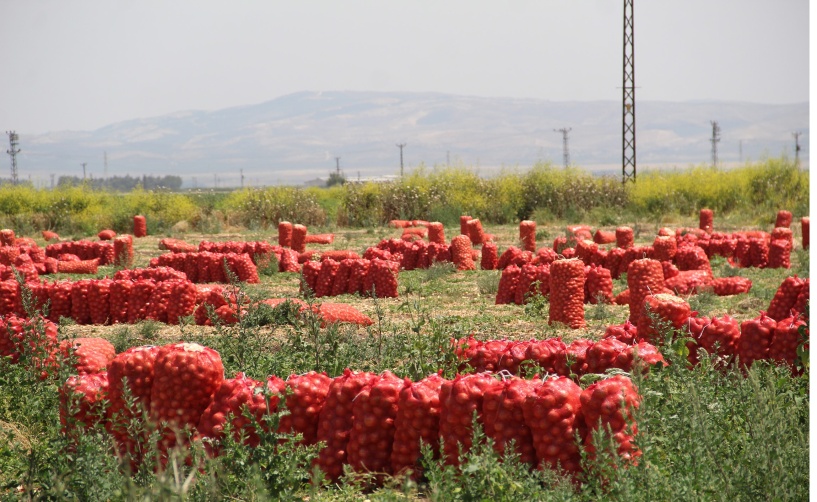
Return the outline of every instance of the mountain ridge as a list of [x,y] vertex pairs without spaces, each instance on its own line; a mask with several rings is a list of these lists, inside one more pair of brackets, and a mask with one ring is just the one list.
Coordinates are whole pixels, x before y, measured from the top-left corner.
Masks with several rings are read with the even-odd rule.
[[[249,184],[297,184],[335,170],[337,156],[347,177],[399,174],[399,143],[404,143],[405,168],[451,164],[473,167],[485,175],[504,167],[526,168],[539,161],[562,162],[562,135],[555,130],[569,126],[570,163],[591,171],[617,170],[621,161],[621,104],[615,101],[554,101],[531,98],[497,98],[426,92],[301,91],[252,105],[241,105],[215,110],[185,110],[154,117],[128,119],[90,131],[60,131],[20,137],[19,174],[44,180],[52,173],[76,176],[81,162],[86,162],[91,176],[104,177],[103,153],[107,153],[108,175],[180,175],[188,186],[239,186],[242,172]],[[807,166],[809,103],[769,104],[723,101],[665,102],[637,102],[636,117],[639,167],[698,164],[711,162],[711,119],[720,123],[719,160],[726,163],[777,155],[794,152],[793,131],[801,131],[801,158]]]

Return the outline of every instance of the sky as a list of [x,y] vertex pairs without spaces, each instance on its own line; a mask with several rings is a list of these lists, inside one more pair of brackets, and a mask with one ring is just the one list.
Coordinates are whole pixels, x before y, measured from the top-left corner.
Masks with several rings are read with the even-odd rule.
[[[65,130],[91,130],[123,120],[163,115],[184,110],[211,110],[263,102],[294,92],[332,90],[437,92],[464,95],[545,99],[555,101],[621,100],[622,70],[623,0],[542,0],[501,2],[481,0],[332,1],[94,0],[0,0],[0,131],[14,130],[23,135]],[[809,101],[809,0],[641,0],[635,2],[636,100],[726,100],[765,103],[800,103]]]

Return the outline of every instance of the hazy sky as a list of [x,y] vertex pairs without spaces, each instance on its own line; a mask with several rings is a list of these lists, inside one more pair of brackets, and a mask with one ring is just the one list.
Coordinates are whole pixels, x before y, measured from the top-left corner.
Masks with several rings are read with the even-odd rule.
[[[211,110],[266,101],[290,93],[307,90],[431,91],[458,94],[560,100],[621,100],[623,0],[436,1],[232,1],[0,0],[0,130],[31,134],[59,130],[88,130],[126,119],[155,116],[188,109]],[[809,101],[809,5],[807,0],[640,0],[635,3],[637,100],[729,100],[765,103],[792,103]]]

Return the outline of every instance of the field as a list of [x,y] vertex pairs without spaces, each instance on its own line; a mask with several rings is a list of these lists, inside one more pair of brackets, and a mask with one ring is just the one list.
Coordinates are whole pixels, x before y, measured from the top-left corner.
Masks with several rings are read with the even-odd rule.
[[[639,390],[640,405],[633,413],[637,462],[625,460],[599,436],[594,457],[583,448],[581,473],[572,478],[549,469],[532,470],[509,449],[504,456],[496,452],[479,423],[475,428],[473,446],[453,467],[424,449],[422,478],[347,472],[337,481],[328,480],[310,465],[320,448],[293,445],[288,434],[262,431],[259,446],[250,447],[226,433],[217,456],[211,457],[200,439],[165,456],[148,457],[131,471],[116,459],[113,437],[100,423],[81,434],[61,432],[59,404],[61,384],[75,371],[68,363],[43,379],[36,352],[22,355],[22,364],[0,363],[0,499],[133,500],[137,499],[246,500],[289,499],[330,500],[806,500],[809,495],[809,369],[795,376],[789,367],[759,360],[747,371],[701,351],[699,365],[688,366],[688,332],[661,325],[655,339],[668,366],[653,366],[648,373],[611,369],[607,375],[625,373]],[[379,374],[387,370],[415,382],[439,371],[446,380],[475,369],[464,367],[451,341],[473,336],[477,340],[541,340],[559,337],[566,344],[580,338],[601,340],[607,328],[627,321],[629,305],[585,304],[586,328],[576,329],[549,323],[549,299],[535,295],[525,305],[495,304],[501,271],[489,270],[458,270],[450,263],[437,263],[426,269],[399,271],[397,298],[374,298],[354,293],[317,299],[301,291],[301,274],[279,272],[276,265],[259,268],[260,283],[224,286],[248,303],[271,298],[299,298],[311,305],[329,302],[349,304],[373,320],[372,325],[322,324],[319,318],[287,308],[249,307],[236,324],[196,325],[189,316],[175,326],[148,319],[133,324],[81,325],[66,317],[59,321],[59,338],[100,337],[111,341],[118,354],[132,347],[191,341],[218,351],[227,379],[241,372],[260,381],[273,374],[283,378],[315,371],[339,378],[346,368]],[[713,277],[744,277],[753,281],[749,293],[721,297],[708,292],[680,295],[700,317],[731,316],[739,322],[751,320],[767,309],[779,287],[788,276],[809,277],[809,253],[802,249],[799,218],[808,212],[794,212],[791,268],[737,268],[717,255],[710,260]],[[698,214],[675,207],[662,218],[639,218],[630,211],[602,217],[587,211],[579,221],[538,209],[537,247],[550,247],[556,237],[569,235],[567,224],[583,223],[609,232],[620,226],[633,227],[636,245],[651,246],[660,228],[698,228]],[[202,241],[266,241],[277,245],[277,232],[265,225],[219,219],[219,233],[188,227],[153,227],[147,211],[150,235],[134,240],[133,268],[147,267],[151,258],[167,252],[159,249],[160,240],[169,236],[196,245]],[[361,254],[385,239],[400,238],[402,230],[374,222],[362,227],[309,224],[309,234],[335,233],[332,244],[307,246],[317,251],[350,250]],[[746,230],[772,231],[776,209],[715,213],[714,231],[728,233]],[[518,223],[485,221],[484,232],[494,235],[500,251],[520,244]],[[448,242],[461,231],[448,217],[444,231]],[[626,276],[613,280],[614,296],[629,288]],[[107,264],[91,278],[111,277],[119,269]],[[590,373],[576,380],[585,389],[601,377]],[[519,370],[530,381],[542,368],[531,365]],[[85,280],[88,275],[56,274],[47,279]],[[17,230],[44,248],[47,243],[36,233]],[[263,420],[276,426],[280,415],[270,413]],[[96,239],[74,226],[72,236]],[[161,441],[154,432],[152,447]],[[137,419],[132,426],[146,427]]]

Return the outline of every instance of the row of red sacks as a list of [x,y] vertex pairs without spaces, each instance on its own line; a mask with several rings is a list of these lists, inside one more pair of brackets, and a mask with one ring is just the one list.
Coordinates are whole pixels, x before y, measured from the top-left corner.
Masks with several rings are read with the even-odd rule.
[[[211,323],[207,308],[208,304],[221,321],[228,324],[236,322],[239,306],[235,294],[217,284],[198,285],[191,282],[182,273],[166,267],[144,269],[128,269],[118,271],[112,279],[87,279],[78,281],[32,282],[24,284],[32,293],[35,309],[42,309],[49,304],[47,319],[56,322],[62,317],[71,318],[78,324],[94,324],[99,325],[136,322],[147,319],[178,325],[180,318],[193,315],[197,325],[207,325]],[[315,307],[317,313],[325,323],[344,322],[366,326],[372,324],[372,320],[350,305],[325,303]],[[0,281],[0,316],[25,316],[20,285],[16,280]],[[261,301],[273,308],[287,299],[270,299]],[[305,304],[294,298],[301,308],[305,308]],[[247,305],[241,305],[241,310],[246,310]]]
[[230,273],[240,282],[253,283],[260,283],[256,266],[249,254],[241,253],[232,253],[206,252],[176,253],[166,253],[150,259],[150,267],[168,267],[184,273],[187,279],[195,283],[206,283],[211,282],[224,283],[231,282]]
[[[550,263],[539,264],[527,263],[520,267],[512,264],[502,270],[495,302],[497,305],[512,303],[522,305],[527,303],[531,297],[537,294],[547,297],[551,289]],[[729,296],[749,292],[752,285],[751,279],[737,276],[715,278],[707,270],[681,272],[669,262],[661,262],[665,272],[666,292],[681,294],[699,293],[707,291],[719,296]],[[596,264],[585,266],[584,303],[596,304],[600,301],[604,303],[627,304],[630,291],[626,290],[616,296],[613,295],[613,279],[609,270]]]
[[[117,355],[99,339],[86,339],[73,342],[82,374],[70,378],[62,388],[61,419],[66,433],[73,433],[101,420],[116,440],[119,456],[138,466],[146,437],[130,435],[126,425],[134,416],[124,402],[125,377],[131,394],[156,424],[162,422],[159,449],[164,451],[176,445],[177,437],[173,430],[190,427],[196,438],[221,439],[228,419],[237,440],[242,432],[248,446],[259,445],[259,434],[244,412],[245,407],[260,425],[269,409],[275,411],[283,400],[289,413],[280,418],[279,431],[302,434],[302,444],[326,443],[315,462],[331,480],[338,480],[347,464],[355,471],[399,474],[411,470],[418,476],[421,444],[427,444],[450,465],[458,465],[460,447],[466,452],[471,446],[473,412],[500,454],[513,442],[522,460],[534,467],[560,469],[572,474],[581,473],[580,445],[594,453],[590,432],[600,427],[611,431],[621,457],[632,461],[641,454],[633,443],[637,428],[631,415],[641,400],[629,378],[617,376],[601,380],[583,389],[566,376],[530,380],[486,372],[458,376],[450,381],[435,374],[416,382],[399,378],[387,371],[379,375],[347,370],[335,379],[315,372],[290,376],[286,381],[271,375],[263,383],[240,374],[225,380],[219,353],[196,344],[180,343],[157,347],[134,347]],[[213,456],[219,454],[219,444],[207,440],[204,445]],[[69,415],[68,394],[78,404]]]

